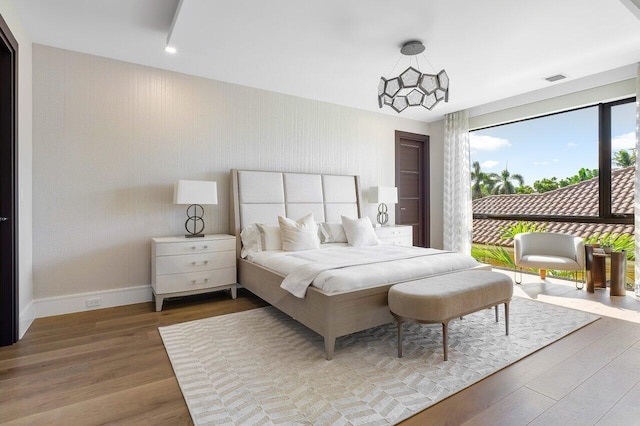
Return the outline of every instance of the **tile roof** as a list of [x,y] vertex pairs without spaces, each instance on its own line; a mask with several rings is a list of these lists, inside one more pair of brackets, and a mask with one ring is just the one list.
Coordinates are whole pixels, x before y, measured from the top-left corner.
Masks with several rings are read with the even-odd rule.
[[[597,234],[609,233],[618,234],[634,234],[634,224],[611,224],[589,223],[563,222],[532,222],[538,225],[545,225],[546,231],[571,234],[585,238]],[[513,247],[513,240],[509,239],[505,240],[500,238],[500,227],[506,227],[514,221],[502,220],[480,219],[473,219],[473,243],[482,244],[506,246]]]
[[[520,194],[487,196],[473,201],[473,214],[540,214],[598,216],[598,178],[593,178],[579,183],[540,194]],[[612,212],[633,214],[634,190],[634,166],[612,170]],[[568,233],[584,237],[603,232],[634,234],[634,225],[560,222],[535,222],[539,224],[546,223],[546,231],[551,232],[557,232]],[[513,221],[482,219],[473,219],[473,243],[512,246],[512,240],[500,240],[500,227],[507,225]]]

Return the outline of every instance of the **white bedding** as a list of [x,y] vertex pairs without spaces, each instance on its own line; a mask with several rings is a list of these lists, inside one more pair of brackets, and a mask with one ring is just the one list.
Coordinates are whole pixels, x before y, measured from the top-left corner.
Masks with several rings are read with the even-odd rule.
[[286,276],[281,287],[300,298],[304,297],[309,284],[330,293],[334,293],[404,281],[475,267],[479,265],[472,257],[458,253],[447,252],[435,249],[430,249],[392,245],[383,245],[363,247],[351,247],[344,244],[324,244],[322,249],[296,252],[272,251],[262,251],[250,257],[253,262],[278,272]]

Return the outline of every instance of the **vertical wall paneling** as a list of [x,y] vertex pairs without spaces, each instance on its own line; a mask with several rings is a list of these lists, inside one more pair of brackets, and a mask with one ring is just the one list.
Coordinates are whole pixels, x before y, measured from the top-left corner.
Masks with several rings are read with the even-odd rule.
[[[428,134],[426,123],[339,106],[38,45],[33,46],[34,133],[34,209],[34,297],[42,298],[150,284],[150,237],[182,235],[186,208],[172,204],[172,186],[176,179],[217,180],[220,205],[205,207],[208,234],[228,232],[228,177],[230,168],[349,174],[360,174],[363,189],[380,184],[389,185],[394,183],[394,130]],[[432,165],[432,173],[441,173],[441,164]],[[376,82],[372,82],[372,102],[375,98]],[[374,218],[375,205],[367,209]]]

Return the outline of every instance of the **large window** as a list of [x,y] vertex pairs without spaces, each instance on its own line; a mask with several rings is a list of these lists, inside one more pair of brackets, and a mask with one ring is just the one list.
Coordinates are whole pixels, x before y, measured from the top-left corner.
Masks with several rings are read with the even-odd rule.
[[[516,233],[530,231],[563,232],[583,237],[587,243],[608,242],[618,250],[627,250],[627,283],[633,283],[634,269],[634,236],[633,213],[635,165],[635,99],[628,99],[477,130],[470,132],[472,170],[473,220],[473,254],[478,260],[498,266],[513,267],[512,238]],[[550,271],[551,275],[564,276],[562,271]]]
[[617,223],[632,223],[633,205],[625,191],[633,179],[633,165],[635,161],[635,103],[633,98],[477,130],[470,132],[472,171],[472,192],[474,200],[490,195],[507,194],[528,194],[545,195],[534,203],[532,197],[525,197],[529,202],[507,203],[506,198],[494,199],[490,202],[474,202],[474,216],[485,218],[574,221]]

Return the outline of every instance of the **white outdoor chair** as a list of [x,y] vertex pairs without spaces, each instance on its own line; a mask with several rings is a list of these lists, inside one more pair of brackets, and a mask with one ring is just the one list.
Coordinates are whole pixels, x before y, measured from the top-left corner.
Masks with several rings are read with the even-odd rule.
[[[569,271],[573,271],[577,289],[583,289],[584,283],[578,288],[577,271],[584,271],[585,265],[585,252],[582,238],[567,234],[544,232],[519,233],[514,239],[514,259],[516,267],[515,276],[516,285],[522,283],[522,267],[535,268],[540,269],[540,279],[545,279],[547,269]],[[520,281],[517,276],[518,268],[520,272]]]

